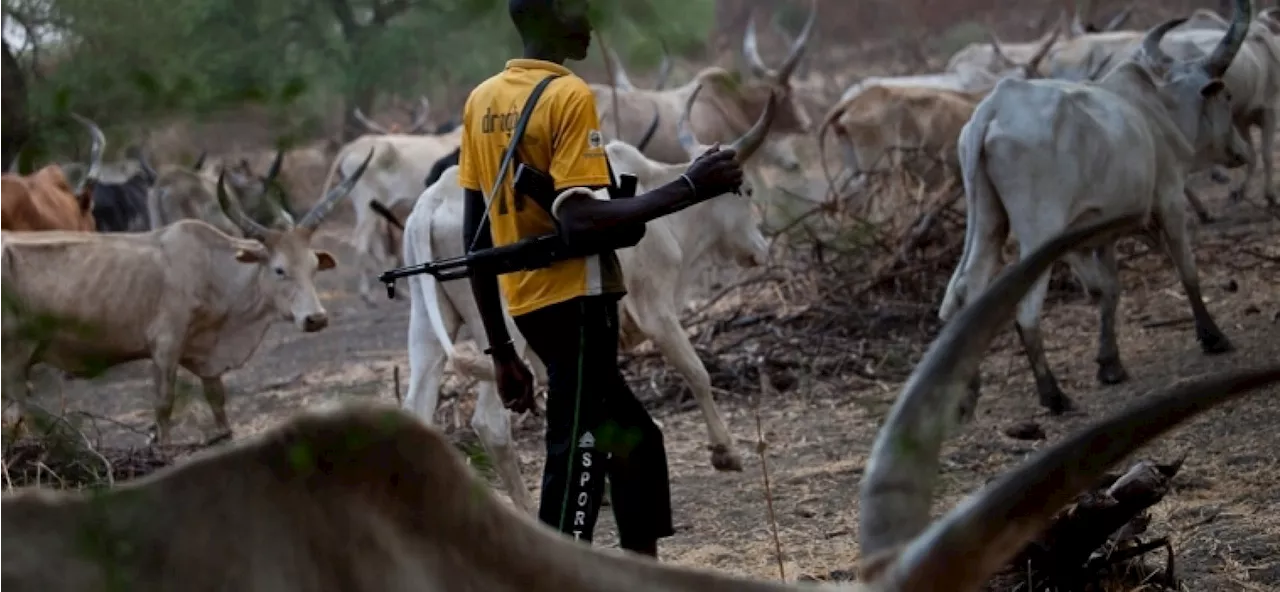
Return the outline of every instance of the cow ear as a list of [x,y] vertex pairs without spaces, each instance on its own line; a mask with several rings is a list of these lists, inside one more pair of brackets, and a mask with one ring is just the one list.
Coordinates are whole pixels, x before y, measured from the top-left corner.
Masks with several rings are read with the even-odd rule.
[[318,261],[317,271],[322,271],[335,268],[336,266],[336,260],[328,251],[315,251]]
[[265,250],[240,248],[236,251],[235,256],[236,260],[243,263],[260,263],[266,259],[266,255]]
[[1201,93],[1202,97],[1207,98],[1212,98],[1225,89],[1225,85],[1221,79],[1214,79],[1203,87],[1202,86]]

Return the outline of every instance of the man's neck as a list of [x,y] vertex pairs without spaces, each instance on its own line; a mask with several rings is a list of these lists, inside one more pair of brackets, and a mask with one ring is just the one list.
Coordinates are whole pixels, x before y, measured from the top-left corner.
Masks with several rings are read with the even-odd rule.
[[550,48],[536,44],[525,44],[522,57],[525,59],[534,59],[554,63],[558,65],[563,65],[566,59],[561,53]]

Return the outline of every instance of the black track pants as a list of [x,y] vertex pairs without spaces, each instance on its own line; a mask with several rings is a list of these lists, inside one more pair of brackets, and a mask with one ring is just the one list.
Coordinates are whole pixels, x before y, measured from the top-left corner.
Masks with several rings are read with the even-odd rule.
[[667,460],[662,433],[621,376],[617,364],[619,328],[617,295],[581,297],[516,317],[518,329],[548,369],[549,387],[546,428],[547,457],[543,476],[539,520],[577,539],[591,542],[600,506],[606,473],[611,483],[611,499],[624,549],[630,541],[640,544],[673,535]]

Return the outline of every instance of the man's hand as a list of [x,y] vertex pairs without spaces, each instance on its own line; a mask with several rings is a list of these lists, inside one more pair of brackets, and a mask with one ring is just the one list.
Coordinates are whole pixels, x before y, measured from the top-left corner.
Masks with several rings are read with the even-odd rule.
[[731,192],[737,192],[742,184],[743,176],[742,168],[736,160],[736,151],[732,149],[721,149],[717,143],[691,163],[685,174],[694,186],[697,199],[701,201]]
[[520,413],[537,410],[534,397],[534,377],[528,368],[520,359],[511,345],[508,344],[494,349],[491,355],[494,363],[498,391],[505,407],[513,412]]

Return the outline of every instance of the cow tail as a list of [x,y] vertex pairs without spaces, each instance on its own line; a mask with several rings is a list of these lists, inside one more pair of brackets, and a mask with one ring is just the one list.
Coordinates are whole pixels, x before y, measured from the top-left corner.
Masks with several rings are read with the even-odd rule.
[[983,147],[988,127],[994,115],[993,103],[985,100],[980,102],[970,120],[963,126],[957,143],[957,147],[964,191],[966,195],[966,224],[963,250],[954,272],[949,281],[939,312],[939,319],[947,320],[962,306],[966,297],[966,276],[974,248],[978,239],[975,235],[977,226],[976,221],[980,203],[998,198],[984,165]]
[[[841,101],[829,110],[818,130],[817,135],[817,140],[819,151],[819,161],[822,167],[823,173],[829,186],[833,199],[836,189],[835,184],[835,180],[829,168],[826,153],[826,135],[829,129],[834,125],[836,120],[844,113],[849,101]],[[838,134],[837,141],[845,142],[848,139],[843,138]]]
[[[415,208],[405,222],[402,250],[405,265],[410,266],[428,262],[433,260],[431,231],[434,213],[440,202],[436,195],[426,195],[427,203]],[[441,303],[439,282],[431,274],[420,274],[409,278],[411,289],[411,298],[423,302],[431,329],[450,361],[455,357],[455,348],[444,325],[439,308]]]

